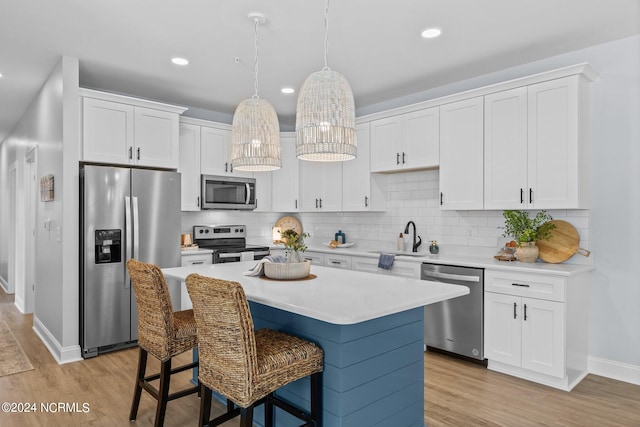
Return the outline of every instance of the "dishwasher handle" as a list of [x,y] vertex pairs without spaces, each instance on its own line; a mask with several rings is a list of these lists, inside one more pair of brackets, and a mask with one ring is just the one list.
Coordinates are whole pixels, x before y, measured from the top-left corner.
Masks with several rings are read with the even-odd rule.
[[444,273],[432,271],[427,272],[429,273],[423,273],[423,280],[429,280],[430,277],[441,279],[460,281],[467,282],[475,282],[480,283],[480,277],[473,275],[467,275]]

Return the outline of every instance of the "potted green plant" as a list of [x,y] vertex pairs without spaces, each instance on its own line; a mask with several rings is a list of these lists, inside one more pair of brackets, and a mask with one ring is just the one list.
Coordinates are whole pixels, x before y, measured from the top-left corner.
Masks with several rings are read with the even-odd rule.
[[310,271],[310,261],[303,258],[301,253],[305,251],[307,247],[304,242],[305,238],[309,237],[309,233],[299,233],[292,229],[287,229],[281,233],[281,241],[285,247],[285,253],[286,263],[267,263],[264,265],[265,271],[265,275],[270,278],[284,280],[290,280],[303,278],[308,276]]
[[288,262],[302,262],[303,260],[301,253],[305,251],[307,247],[304,242],[304,239],[310,236],[309,233],[299,233],[292,229],[287,229],[281,233],[281,239],[286,249],[286,256]]
[[517,243],[516,254],[519,260],[525,262],[534,262],[537,260],[539,251],[536,245],[536,240],[547,240],[552,237],[551,232],[556,226],[548,222],[553,218],[545,211],[540,211],[532,218],[530,218],[528,212],[523,210],[504,210],[503,215],[505,222],[503,237],[511,236]]

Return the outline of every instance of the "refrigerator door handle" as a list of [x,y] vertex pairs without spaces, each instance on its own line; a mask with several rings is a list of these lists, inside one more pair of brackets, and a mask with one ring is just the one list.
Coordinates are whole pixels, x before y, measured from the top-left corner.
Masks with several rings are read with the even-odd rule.
[[[125,196],[125,236],[126,234],[125,262],[125,264],[131,253],[132,247],[132,233],[131,210],[131,199],[129,196]],[[125,275],[124,288],[129,290],[130,286],[130,279],[127,267],[125,270]]]
[[246,189],[246,199],[245,204],[249,204],[251,199],[251,188],[249,184],[250,183],[245,183]]
[[133,226],[133,258],[139,261],[139,218],[138,201],[138,197],[132,197]]

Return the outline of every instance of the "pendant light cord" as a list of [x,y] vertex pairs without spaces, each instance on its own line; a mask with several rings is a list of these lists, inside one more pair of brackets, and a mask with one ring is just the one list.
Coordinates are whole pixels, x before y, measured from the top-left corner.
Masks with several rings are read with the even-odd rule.
[[325,28],[324,51],[324,67],[321,71],[327,71],[331,69],[328,66],[328,43],[329,45],[328,36],[328,24],[329,26],[328,20],[329,0],[325,0]]
[[258,54],[259,50],[258,31],[259,20],[255,18],[255,28],[254,32],[255,46],[254,74],[254,88],[255,92],[252,98],[259,99],[258,92]]

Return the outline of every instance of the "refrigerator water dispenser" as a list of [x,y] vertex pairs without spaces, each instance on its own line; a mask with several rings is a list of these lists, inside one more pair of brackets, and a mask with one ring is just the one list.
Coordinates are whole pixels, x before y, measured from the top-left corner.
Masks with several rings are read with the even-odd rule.
[[121,229],[111,229],[109,230],[95,230],[95,264],[116,263],[121,263]]

